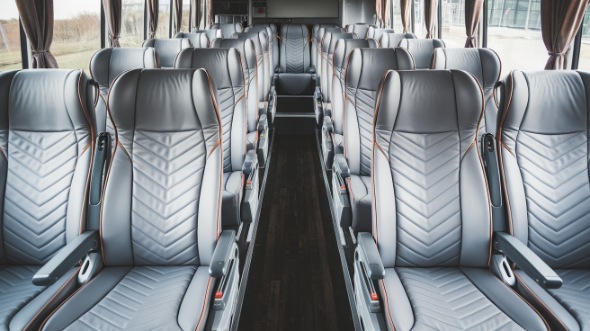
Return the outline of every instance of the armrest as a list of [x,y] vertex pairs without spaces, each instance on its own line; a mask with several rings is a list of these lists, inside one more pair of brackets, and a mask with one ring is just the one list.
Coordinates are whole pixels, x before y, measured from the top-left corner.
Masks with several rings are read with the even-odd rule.
[[218,278],[226,275],[232,258],[233,245],[235,242],[235,231],[231,230],[224,230],[218,239],[217,244],[214,251],[211,263],[209,269],[209,273],[211,277]]
[[494,239],[498,249],[504,253],[508,259],[517,264],[519,268],[520,268],[544,288],[558,288],[562,286],[563,281],[548,265],[520,240],[509,234],[504,232],[495,232]]
[[324,132],[331,133],[333,132],[333,126],[332,121],[330,116],[326,115],[324,118],[323,126],[322,127]]
[[331,117],[332,108],[331,106],[331,102],[326,102],[324,103],[323,104],[323,108],[324,116],[329,116]]
[[259,133],[265,131],[268,127],[268,122],[267,115],[265,114],[261,114],[259,117],[258,121],[258,125],[257,129]]
[[342,154],[335,154],[334,159],[333,170],[343,178],[346,178],[350,176],[350,174],[347,162],[345,156]]
[[385,272],[377,247],[373,238],[371,234],[366,232],[362,232],[358,234],[357,240],[358,244],[357,245],[359,256],[360,261],[363,261],[366,267],[367,276],[373,280],[377,280],[385,278]]
[[242,171],[244,175],[249,176],[258,168],[258,162],[257,155],[255,150],[249,150],[246,154],[242,168]]
[[98,248],[99,238],[99,233],[95,230],[84,232],[61,249],[34,275],[32,280],[33,284],[40,286],[48,286],[54,283],[77,263],[85,258],[89,251]]
[[315,66],[310,65],[309,69],[308,70],[309,73],[311,74],[315,74],[316,72]]

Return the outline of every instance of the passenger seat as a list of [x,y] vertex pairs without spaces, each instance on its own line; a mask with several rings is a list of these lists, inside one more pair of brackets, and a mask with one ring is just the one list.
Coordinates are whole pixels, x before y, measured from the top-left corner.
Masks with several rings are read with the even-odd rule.
[[443,41],[439,39],[402,39],[398,46],[407,50],[412,56],[416,64],[416,69],[430,69],[433,53],[436,48],[445,48],[445,45]]
[[[112,161],[106,180],[103,201],[100,243],[100,253],[105,266],[95,277],[66,300],[43,324],[43,330],[97,330],[116,329],[136,330],[157,329],[201,330],[205,329],[228,330],[231,324],[239,287],[239,257],[234,230],[221,231],[221,198],[223,174],[222,131],[211,80],[205,70],[182,70],[137,69],[124,73],[112,84],[109,107],[117,133]],[[77,216],[74,225],[79,224],[77,212],[71,214]]]
[[366,39],[368,34],[369,28],[373,25],[371,25],[364,23],[356,23],[354,24],[348,24],[346,27],[346,32],[356,34],[357,38],[362,39]]
[[395,48],[399,47],[400,42],[405,39],[418,39],[413,33],[394,33],[384,32],[379,39],[375,39],[379,42],[379,47],[384,48]]
[[232,36],[225,37],[221,30],[219,29],[207,29],[203,30],[196,31],[198,32],[205,33],[207,36],[209,41],[209,45],[211,44],[213,40],[220,38],[231,38]]
[[241,24],[239,23],[215,23],[210,26],[210,29],[218,29],[222,31],[222,36],[225,38],[233,38],[234,34],[243,32],[243,28]]
[[192,48],[190,40],[186,38],[180,39],[150,39],[145,41],[143,45],[144,49],[150,47],[155,49],[159,59],[162,68],[173,68],[176,58],[181,51],[188,48]]
[[309,44],[310,40],[308,28],[303,24],[286,24],[281,26],[281,30],[279,38],[280,42],[280,64],[277,85],[280,85],[283,93],[295,95],[303,93],[310,85],[312,76],[310,70],[310,51]]
[[180,32],[176,34],[175,38],[178,39],[183,39],[185,38],[190,40],[192,48],[205,48],[209,47],[209,38],[208,38],[206,33],[204,32],[194,32],[190,33],[186,32]]
[[374,26],[370,26],[367,32],[367,38],[365,39],[373,39],[379,42],[381,38],[384,33],[392,33],[396,32],[392,29],[384,29],[378,28]]

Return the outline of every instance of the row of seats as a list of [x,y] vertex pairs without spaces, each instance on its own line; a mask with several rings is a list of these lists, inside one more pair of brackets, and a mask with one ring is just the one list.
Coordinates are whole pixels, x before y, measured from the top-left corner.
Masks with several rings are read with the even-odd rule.
[[[347,120],[370,121],[367,127],[370,144],[350,147],[345,130],[345,152],[362,156],[349,166],[367,172],[366,190],[373,193],[370,204],[374,213],[361,216],[370,228],[358,234],[354,260],[354,283],[357,313],[365,330],[460,329],[563,330],[587,330],[590,326],[590,206],[589,154],[590,75],[584,72],[564,71],[512,72],[501,86],[500,110],[496,131],[480,136],[485,111],[485,94],[477,77],[463,70],[388,70],[377,85],[375,103],[369,106],[366,92],[356,91],[357,106],[347,108]],[[360,49],[351,53],[349,66],[362,54],[366,70],[372,71],[380,50]],[[346,88],[368,88],[380,73],[353,72],[353,82]],[[471,56],[485,54],[488,50],[467,50]],[[398,61],[404,50],[396,49]]]
[[3,329],[19,330],[144,329],[228,329],[235,309],[239,280],[239,257],[235,231],[222,229],[222,195],[228,156],[224,150],[225,132],[216,87],[207,71],[200,69],[171,70],[151,69],[132,69],[114,77],[106,103],[113,132],[112,152],[107,159],[109,135],[96,132],[94,105],[97,95],[89,79],[81,70],[48,69],[0,72],[1,113],[3,118],[2,159],[3,178],[0,265],[0,324]]

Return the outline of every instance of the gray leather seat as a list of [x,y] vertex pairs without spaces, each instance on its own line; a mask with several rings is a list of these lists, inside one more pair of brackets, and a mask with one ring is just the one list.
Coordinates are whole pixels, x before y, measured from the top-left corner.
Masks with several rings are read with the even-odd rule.
[[270,56],[269,56],[272,61],[269,63],[271,64],[270,69],[271,67],[270,73],[274,74],[279,65],[279,47],[277,29],[276,25],[272,24],[263,24],[261,25],[253,25],[247,28],[245,32],[255,32],[266,31],[268,36],[269,42],[269,51]]
[[480,138],[482,133],[490,133],[495,134],[496,130],[498,107],[494,95],[494,88],[499,79],[501,71],[501,64],[500,59],[496,52],[491,49],[481,48],[436,48],[434,51],[431,69],[457,69],[464,70],[475,76],[482,87],[484,92],[484,103],[485,107],[484,118],[481,124],[480,131]]
[[371,25],[364,23],[353,23],[355,24],[350,24],[346,25],[346,32],[356,34],[357,38],[362,39],[366,39],[368,34],[369,28],[373,25]]
[[123,74],[113,83],[109,100],[109,107],[117,134],[112,161],[106,180],[101,226],[101,252],[105,267],[90,281],[60,306],[45,322],[43,330],[127,329],[132,330],[158,329],[167,330],[201,330],[205,328],[217,277],[216,270],[221,246],[233,251],[237,250],[232,233],[227,231],[220,234],[220,215],[222,171],[221,125],[212,90],[212,83],[205,70],[182,70],[136,69]]
[[382,318],[366,309],[360,310],[364,325],[391,330],[546,330],[547,326],[541,316],[519,296],[488,269],[492,249],[490,200],[485,176],[476,142],[479,123],[483,109],[483,96],[478,83],[470,74],[457,70],[435,70],[431,71],[390,71],[384,79],[376,107],[371,187],[375,191],[373,235],[361,232],[355,260],[355,289],[357,296],[369,294],[365,280],[378,285],[373,298],[358,300],[361,307],[369,302],[381,303],[383,308]]
[[[319,62],[321,58],[318,56],[320,53],[321,42],[323,38],[323,35],[325,32],[325,28],[338,28],[338,25],[334,24],[315,24],[312,28],[312,35],[311,56],[310,60],[311,65],[316,71],[316,75],[321,76],[317,71],[321,70]],[[323,27],[324,30],[320,31]]]
[[209,39],[207,35],[207,33],[198,31],[200,32],[180,32],[176,34],[175,38],[180,39],[186,38],[187,40],[188,38],[191,43],[192,48],[205,48],[209,47]]
[[397,48],[403,39],[418,39],[413,33],[396,33],[384,32],[379,39],[375,38],[378,42],[381,48]]
[[106,104],[110,87],[115,78],[124,72],[132,69],[143,68],[159,68],[158,57],[153,47],[148,48],[105,48],[97,51],[93,56],[90,63],[90,73],[99,86],[100,96],[94,110],[96,127],[94,132],[98,133],[107,130],[111,133],[115,133],[109,120],[106,108]]
[[315,72],[316,72],[316,87],[314,92],[316,101],[320,105],[315,107],[316,115],[321,110],[322,88],[322,82],[323,67],[325,64],[326,59],[323,50],[324,38],[327,32],[336,33],[341,33],[345,31],[341,28],[337,27],[320,27],[317,33],[317,48]]
[[159,59],[162,68],[170,68],[174,67],[174,63],[178,54],[183,50],[188,48],[192,48],[190,41],[186,37],[181,39],[150,39],[145,41],[143,45],[144,48],[151,47],[155,49]]
[[428,69],[431,67],[432,57],[436,48],[445,48],[445,45],[443,41],[438,39],[402,39],[398,46],[407,50],[411,54],[414,59],[416,65],[416,69]]
[[235,49],[210,49],[190,49],[182,51],[179,55],[175,68],[185,69],[190,68],[203,68],[207,70],[216,88],[216,93],[215,97],[222,123],[223,162],[222,221],[224,228],[231,227],[238,227],[241,223],[240,209],[244,190],[244,177],[242,171],[247,150],[247,121],[248,117],[246,105],[246,93],[244,73],[242,69],[240,53]]
[[225,38],[233,38],[234,34],[243,32],[243,28],[241,24],[239,23],[215,23],[210,26],[210,29],[220,29],[222,32],[222,36]]
[[51,286],[37,286],[32,283],[32,278],[51,257],[85,230],[86,195],[93,151],[93,132],[90,113],[95,98],[85,74],[79,70],[47,70],[7,71],[0,73],[0,102],[2,190],[2,215],[0,242],[0,330],[38,329],[44,318],[78,287],[76,279],[78,268],[70,269]]
[[253,40],[249,39],[217,39],[212,43],[212,48],[216,48],[227,49],[234,48],[240,52],[245,76],[246,88],[246,113],[248,117],[247,122],[248,129],[247,136],[248,149],[256,149],[258,145],[259,94],[258,89],[257,57],[255,45]]
[[333,154],[343,154],[343,128],[344,106],[344,75],[348,61],[348,57],[353,50],[359,48],[376,48],[377,46],[373,39],[341,39],[336,44],[333,57],[333,78],[331,86],[331,111],[329,116],[324,117],[324,121],[322,127],[322,151],[327,169],[331,169],[332,166]]
[[590,188],[588,174],[588,153],[590,117],[590,74],[586,72],[566,71],[548,71],[528,72],[514,71],[507,78],[505,91],[503,100],[504,108],[500,110],[500,119],[498,131],[501,172],[503,179],[507,219],[513,235],[525,244],[548,264],[564,280],[561,288],[545,290],[518,268],[515,272],[518,291],[546,316],[552,327],[557,330],[590,330],[590,211]]
[[214,39],[223,38],[230,38],[233,36],[224,36],[224,35],[220,29],[216,29],[210,28],[212,29],[207,29],[196,31],[198,32],[205,33],[207,36],[209,41],[209,45]]
[[280,37],[279,35],[280,45],[280,63],[279,67],[281,73],[308,73],[310,65],[310,54],[309,41],[310,41],[308,28],[302,24],[286,24],[281,26]]
[[[322,96],[322,106],[325,114],[327,112],[329,113],[331,109],[331,101],[330,92],[334,73],[333,64],[334,49],[337,42],[342,39],[353,39],[357,37],[352,33],[338,33],[326,32],[323,39],[322,44],[323,57],[322,72],[321,88]],[[317,123],[321,125],[321,122]]]
[[349,170],[349,177],[346,178],[352,213],[351,225],[352,229],[358,232],[365,231],[371,231],[371,205],[372,195],[370,187],[371,162],[374,109],[380,82],[388,70],[414,70],[414,63],[409,53],[403,49],[377,49],[356,49],[350,54],[346,67],[344,89],[344,106],[343,139],[344,153]]
[[365,39],[373,39],[379,42],[381,38],[384,33],[392,33],[396,32],[392,29],[386,29],[378,28],[374,26],[370,26],[367,32],[367,38]]

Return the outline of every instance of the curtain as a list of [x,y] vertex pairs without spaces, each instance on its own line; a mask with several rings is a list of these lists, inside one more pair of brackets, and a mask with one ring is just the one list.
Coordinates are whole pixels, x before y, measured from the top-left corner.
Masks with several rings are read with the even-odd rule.
[[411,22],[410,21],[411,15],[410,17],[411,11],[411,0],[400,0],[401,17],[403,28],[403,33],[406,33],[411,31],[410,26]]
[[383,17],[384,22],[383,27],[386,28],[391,28],[391,9],[392,1],[394,0],[385,0],[384,12]]
[[148,22],[149,31],[148,35],[148,39],[154,39],[156,34],[158,24],[159,4],[159,0],[147,0]]
[[53,0],[16,0],[16,2],[23,27],[25,31],[31,47],[33,57],[32,68],[57,68],[58,66],[56,59],[50,52],[50,47],[52,42],[54,21]]
[[381,28],[385,25],[383,25],[384,21],[383,10],[383,1],[385,0],[376,0],[375,4],[376,16],[376,25],[380,28]]
[[110,45],[112,47],[120,47],[120,43],[119,40],[121,31],[122,21],[122,4],[121,0],[102,0],[106,19],[108,26]]
[[476,38],[477,34],[477,30],[479,23],[484,0],[465,0],[465,23],[467,38],[465,48],[473,48],[477,47],[477,42]]
[[425,37],[426,39],[430,39],[434,38],[435,29],[436,25],[437,18],[438,0],[424,0],[424,8],[425,22],[427,33]]
[[213,8],[212,4],[212,0],[201,0],[205,2],[205,7],[203,10],[205,18],[204,27],[205,25],[208,29],[213,23],[213,17],[212,8]]
[[201,29],[200,22],[200,10],[199,5],[200,7],[200,1],[198,0],[190,0],[191,2],[190,11],[190,23],[191,21],[190,31],[193,32],[197,30]]
[[543,0],[541,3],[541,24],[543,41],[549,53],[549,59],[544,69],[565,69],[566,65],[566,53],[581,25],[588,2],[588,0]]
[[173,4],[174,12],[173,10],[174,18],[174,30],[172,35],[174,35],[182,30],[182,16],[183,4],[183,0],[174,0]]

